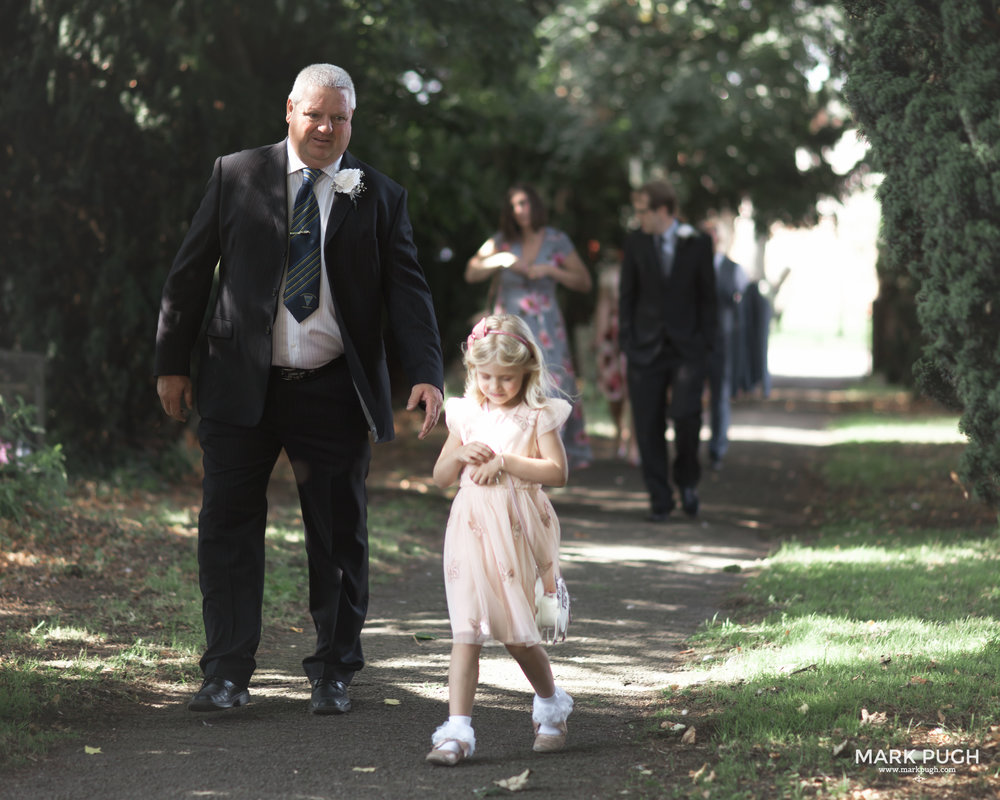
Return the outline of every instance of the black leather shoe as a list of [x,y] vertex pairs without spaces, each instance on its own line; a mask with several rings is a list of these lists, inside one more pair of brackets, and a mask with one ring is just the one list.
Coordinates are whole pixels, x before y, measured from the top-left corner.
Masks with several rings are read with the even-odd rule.
[[684,512],[691,517],[696,517],[699,510],[699,499],[696,491],[693,487],[681,488],[681,501]]
[[317,679],[313,684],[310,708],[311,713],[320,715],[333,714],[345,714],[351,710],[351,702],[347,692],[347,687],[343,682],[330,679]]
[[188,705],[188,710],[200,712],[222,710],[247,705],[250,699],[249,692],[226,679],[218,676],[208,676],[204,681],[202,687],[194,696]]

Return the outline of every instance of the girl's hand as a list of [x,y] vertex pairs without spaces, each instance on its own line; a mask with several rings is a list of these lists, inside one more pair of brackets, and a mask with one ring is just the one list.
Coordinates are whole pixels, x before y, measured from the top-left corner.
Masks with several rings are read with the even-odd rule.
[[495,453],[489,446],[484,443],[476,441],[467,444],[460,447],[456,450],[455,456],[461,463],[473,466],[477,466],[486,463],[495,457]]
[[494,455],[492,459],[484,463],[473,466],[469,471],[469,475],[475,484],[480,485],[487,485],[499,482],[501,460],[499,456]]

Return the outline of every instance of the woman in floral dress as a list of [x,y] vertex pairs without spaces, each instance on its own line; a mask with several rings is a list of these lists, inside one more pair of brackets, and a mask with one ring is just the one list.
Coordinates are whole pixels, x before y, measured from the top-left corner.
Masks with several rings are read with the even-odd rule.
[[471,283],[493,280],[490,312],[516,314],[527,322],[542,349],[556,387],[572,404],[572,412],[561,433],[571,469],[588,466],[592,458],[590,444],[586,434],[582,406],[572,361],[567,328],[557,302],[556,290],[560,284],[569,290],[586,293],[592,290],[592,278],[566,233],[548,226],[545,206],[532,186],[521,183],[509,188],[500,218],[500,230],[484,243],[468,263],[464,277]]

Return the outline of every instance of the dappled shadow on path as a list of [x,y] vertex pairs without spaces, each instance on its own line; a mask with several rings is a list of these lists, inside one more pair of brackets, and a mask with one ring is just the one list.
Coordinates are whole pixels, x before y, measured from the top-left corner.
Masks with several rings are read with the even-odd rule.
[[[100,757],[86,755],[80,745],[67,746],[39,769],[23,771],[4,787],[21,798],[106,797],[457,798],[531,768],[531,791],[547,798],[605,798],[619,795],[644,756],[637,741],[666,686],[685,682],[685,640],[705,621],[725,611],[749,570],[772,549],[778,536],[803,529],[814,490],[809,465],[815,446],[768,441],[735,440],[722,472],[706,472],[701,485],[702,515],[694,521],[679,514],[667,524],[645,523],[646,497],[637,468],[611,458],[608,442],[595,441],[598,457],[591,468],[572,474],[568,487],[550,492],[562,525],[562,567],[573,598],[573,619],[567,641],[548,648],[556,678],[576,699],[567,751],[553,757],[531,753],[531,688],[501,646],[484,647],[475,715],[479,753],[456,770],[433,769],[423,762],[432,730],[446,718],[450,636],[440,556],[445,495],[430,485],[430,470],[447,433],[441,425],[426,442],[418,442],[407,424],[402,424],[398,441],[376,449],[369,484],[373,504],[388,502],[400,492],[427,497],[442,525],[424,544],[431,557],[415,556],[395,574],[373,576],[371,604],[363,639],[367,665],[352,683],[353,712],[345,717],[317,718],[306,713],[309,693],[299,662],[314,646],[303,590],[301,622],[286,629],[265,629],[248,707],[217,714],[191,714],[184,705],[195,686],[163,686],[158,702],[96,721],[87,744],[101,748]],[[756,407],[771,426],[803,425],[802,416]],[[278,469],[272,491],[275,501],[294,502],[294,492]],[[745,408],[736,409],[736,423],[766,427]]]

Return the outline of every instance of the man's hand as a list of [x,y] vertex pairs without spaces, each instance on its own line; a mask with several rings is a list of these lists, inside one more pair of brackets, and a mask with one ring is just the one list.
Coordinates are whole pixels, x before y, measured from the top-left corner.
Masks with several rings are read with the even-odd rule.
[[190,410],[193,406],[193,391],[190,377],[181,375],[162,375],[157,377],[157,392],[164,410],[168,416],[180,422],[186,421]]
[[422,402],[425,409],[425,419],[421,430],[418,436],[419,440],[425,438],[437,424],[443,403],[443,395],[438,388],[430,384],[417,384],[412,389],[406,406],[406,410],[415,410]]

